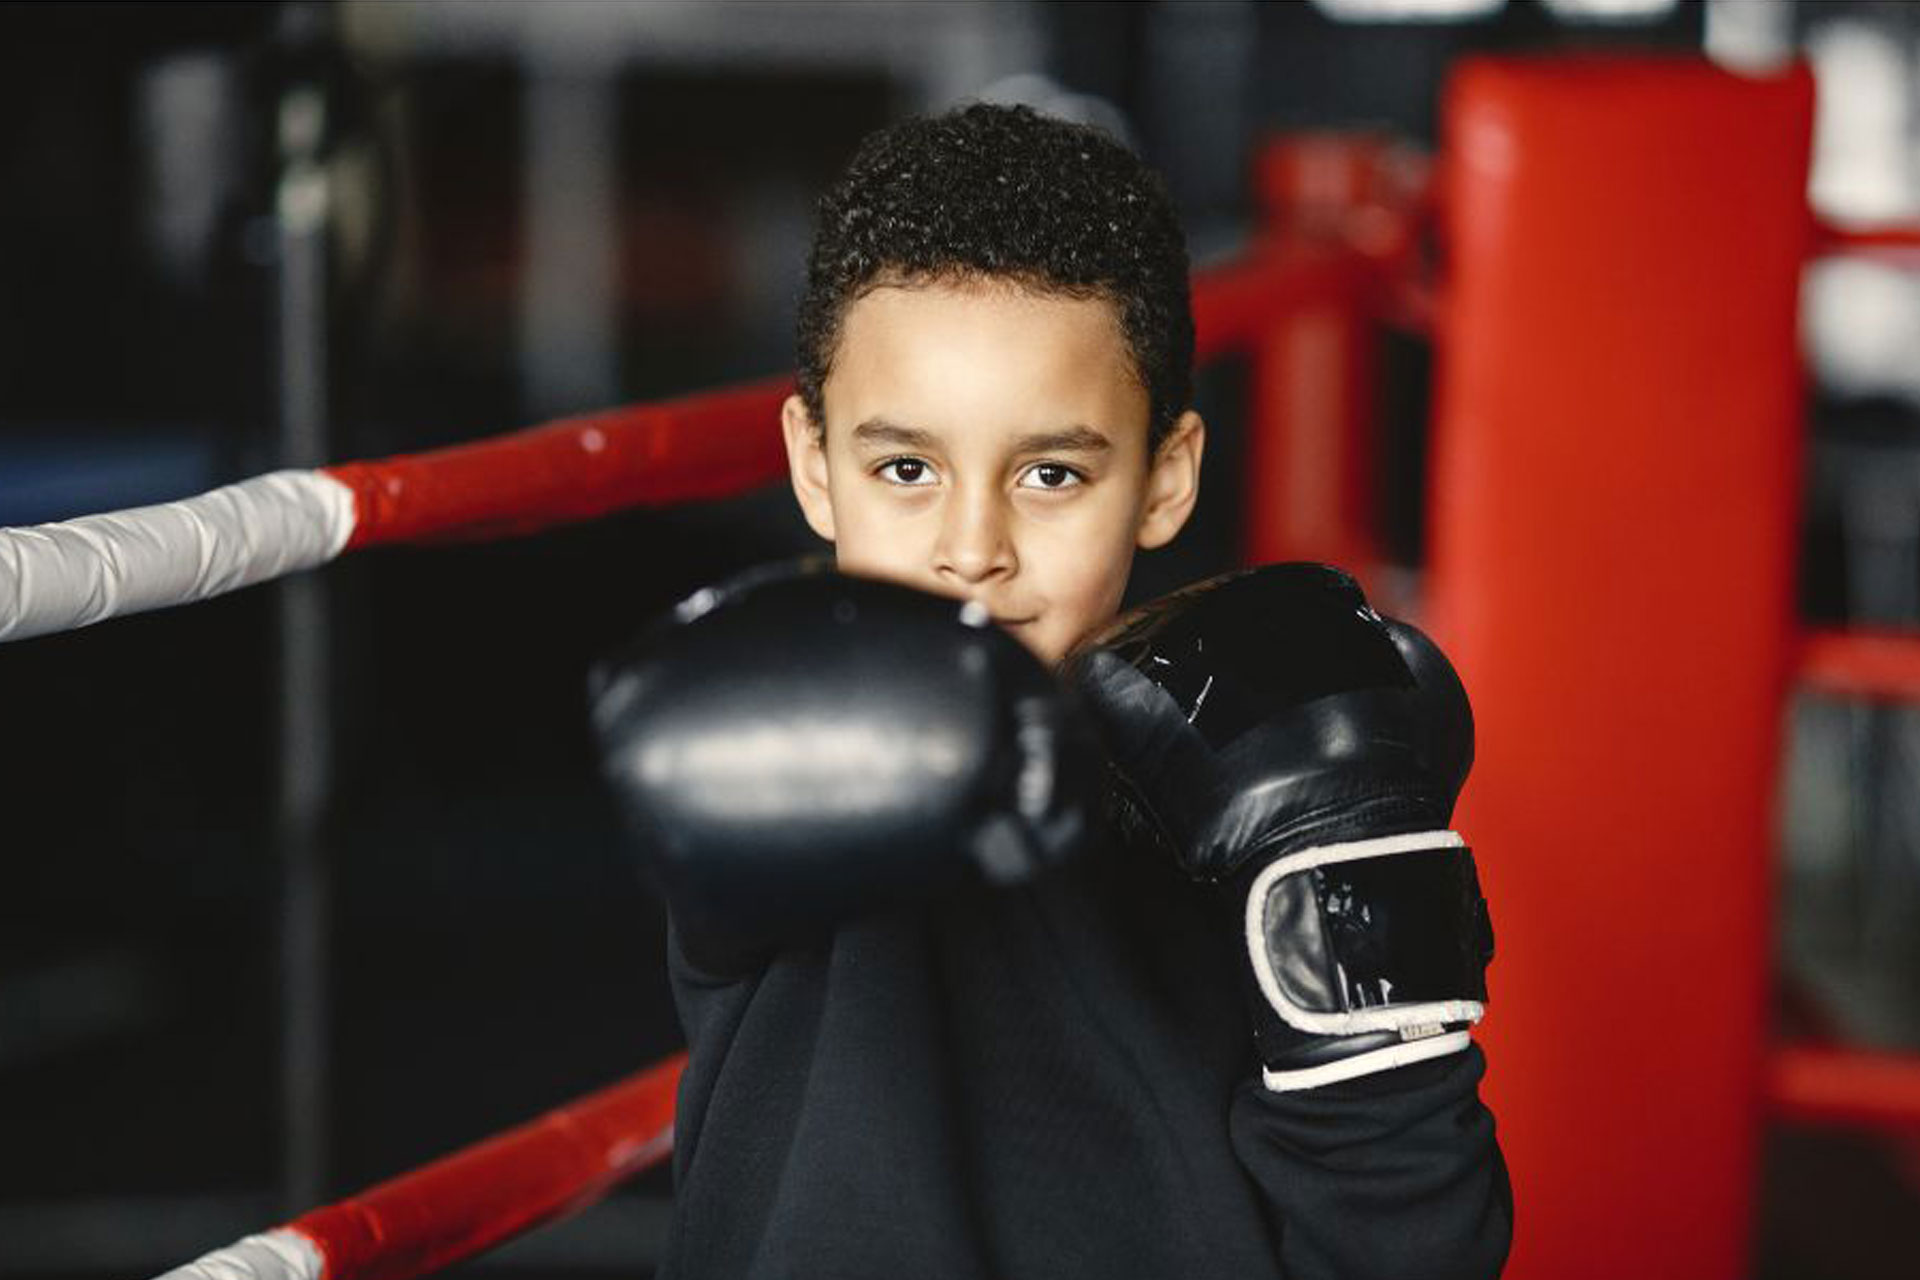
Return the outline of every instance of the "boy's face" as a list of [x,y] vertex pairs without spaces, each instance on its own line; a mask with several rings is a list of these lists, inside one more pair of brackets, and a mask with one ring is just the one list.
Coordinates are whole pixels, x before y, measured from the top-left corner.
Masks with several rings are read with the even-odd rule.
[[811,528],[835,544],[839,568],[977,602],[1033,652],[1050,664],[1118,610],[1136,547],[1158,547],[1179,532],[1195,502],[1204,429],[1196,414],[1185,414],[1153,459],[1147,453],[1149,407],[1111,302],[1034,293],[1004,282],[984,281],[875,289],[849,307],[824,392],[826,431],[817,432],[798,396],[785,403],[783,425],[795,491]]

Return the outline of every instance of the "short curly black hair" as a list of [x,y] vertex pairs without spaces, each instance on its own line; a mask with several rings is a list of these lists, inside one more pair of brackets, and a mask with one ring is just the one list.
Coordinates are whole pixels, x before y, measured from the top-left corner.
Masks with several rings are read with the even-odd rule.
[[848,308],[875,287],[981,277],[1003,279],[1042,293],[1103,298],[1115,304],[1136,370],[1150,398],[1149,447],[1156,450],[1192,399],[1193,330],[1185,236],[1160,177],[1123,144],[1097,128],[1043,116],[1028,108],[976,104],[935,116],[906,119],[869,137],[818,205],[813,245],[797,323],[798,391],[817,430],[824,430],[823,391]]

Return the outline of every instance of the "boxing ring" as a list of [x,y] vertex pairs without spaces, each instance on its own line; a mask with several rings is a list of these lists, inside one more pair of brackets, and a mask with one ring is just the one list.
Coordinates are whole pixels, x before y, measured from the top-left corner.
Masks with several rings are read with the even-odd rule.
[[[1813,86],[1804,69],[1748,79],[1688,59],[1483,59],[1461,63],[1447,93],[1442,153],[1432,175],[1379,140],[1288,138],[1258,157],[1266,226],[1244,257],[1195,275],[1199,359],[1248,359],[1244,559],[1332,559],[1372,579],[1381,566],[1375,355],[1385,329],[1425,331],[1437,350],[1427,511],[1431,559],[1416,608],[1453,657],[1473,694],[1483,747],[1463,804],[1499,927],[1486,1082],[1520,1205],[1512,1276],[1739,1275],[1749,1269],[1761,1129],[1770,1119],[1910,1134],[1920,1127],[1920,1058],[1771,1038],[1773,831],[1785,700],[1794,689],[1920,702],[1920,636],[1799,628],[1793,591],[1804,460],[1798,282],[1811,258],[1847,252],[1920,257],[1920,228],[1852,232],[1820,227],[1805,206]],[[576,418],[434,452],[264,476],[177,503],[0,533],[0,639],[55,633],[142,609],[189,602],[385,544],[512,536],[629,507],[704,501],[779,483],[786,469],[774,423],[787,383],[774,381]],[[402,1280],[461,1259],[584,1205],[671,1153],[674,1059],[549,1115],[181,1269],[180,1275]]]

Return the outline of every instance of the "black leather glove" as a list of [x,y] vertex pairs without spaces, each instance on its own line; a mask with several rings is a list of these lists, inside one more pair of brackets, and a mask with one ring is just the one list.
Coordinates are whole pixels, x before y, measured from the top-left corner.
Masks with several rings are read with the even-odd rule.
[[806,564],[757,570],[697,594],[595,679],[591,709],[607,776],[644,858],[665,892],[684,949],[693,961],[718,973],[750,966],[774,948],[812,940],[855,916],[933,898],[966,882],[1015,883],[1067,857],[1092,833],[1104,787],[1096,737],[1055,677],[975,606]]
[[1467,1048],[1467,1028],[1483,1013],[1493,938],[1469,848],[1446,827],[1472,761],[1472,720],[1464,690],[1441,652],[1418,630],[1375,614],[1350,576],[1322,565],[1286,564],[1229,575],[1174,594],[1123,618],[1070,656],[1066,669],[1093,711],[1115,766],[1122,828],[1163,847],[1191,876],[1229,886],[1245,938],[1255,1030],[1270,1089],[1310,1088]]

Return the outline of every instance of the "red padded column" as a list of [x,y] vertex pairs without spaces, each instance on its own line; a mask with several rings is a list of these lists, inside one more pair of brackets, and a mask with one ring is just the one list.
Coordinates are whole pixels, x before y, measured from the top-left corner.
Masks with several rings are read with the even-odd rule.
[[1459,665],[1476,704],[1481,750],[1459,823],[1481,858],[1499,942],[1484,1040],[1492,1063],[1489,1091],[1516,1180],[1518,1236],[1511,1275],[1527,1280],[1669,1276],[1711,1280],[1744,1272],[1755,1171],[1769,940],[1772,798],[1790,629],[1801,450],[1796,298],[1810,226],[1804,199],[1812,91],[1804,70],[1750,80],[1690,59],[1586,59],[1465,63],[1447,94],[1443,197],[1451,250],[1437,406],[1429,617]]
[[1367,258],[1366,232],[1381,242],[1403,231],[1412,197],[1392,180],[1405,168],[1391,142],[1375,134],[1295,134],[1267,142],[1257,155],[1256,178],[1264,230],[1255,250],[1263,258],[1329,274],[1338,285],[1319,301],[1271,301],[1262,330],[1253,343],[1243,475],[1244,497],[1243,555],[1247,563],[1302,559],[1337,563],[1365,576],[1379,558],[1375,543],[1376,471],[1374,461],[1378,270]]

